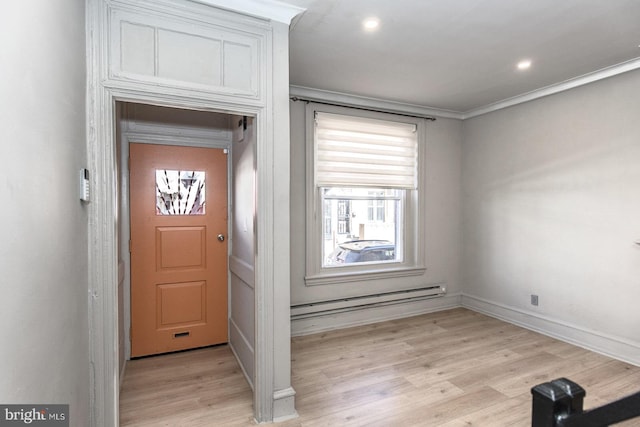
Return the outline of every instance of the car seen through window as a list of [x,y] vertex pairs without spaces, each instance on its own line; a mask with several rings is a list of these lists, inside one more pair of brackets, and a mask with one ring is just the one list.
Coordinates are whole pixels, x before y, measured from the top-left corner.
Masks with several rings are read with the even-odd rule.
[[395,261],[395,245],[389,241],[383,240],[356,240],[342,243],[329,255],[327,262],[327,266],[340,266],[346,264],[365,262]]

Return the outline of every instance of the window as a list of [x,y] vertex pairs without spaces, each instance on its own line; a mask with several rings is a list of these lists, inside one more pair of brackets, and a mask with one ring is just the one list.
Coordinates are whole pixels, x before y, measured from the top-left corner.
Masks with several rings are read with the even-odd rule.
[[[397,189],[346,187],[322,187],[321,192],[322,202],[325,211],[337,218],[337,227],[323,230],[324,240],[322,244],[323,260],[323,267],[339,267],[358,262],[390,262],[402,260],[402,251],[395,249],[396,245],[402,242],[402,219],[403,191]],[[372,254],[385,252],[385,256],[373,256]],[[335,222],[325,222],[325,227],[332,224]]]
[[420,210],[419,185],[421,173],[420,157],[423,150],[420,146],[424,125],[424,120],[381,113],[374,113],[342,107],[331,107],[312,103],[307,105],[308,180],[307,185],[307,285],[342,282],[348,276],[353,278],[363,274],[384,277],[389,276],[422,274],[424,270],[419,261],[421,253],[418,243],[422,228],[417,220]]

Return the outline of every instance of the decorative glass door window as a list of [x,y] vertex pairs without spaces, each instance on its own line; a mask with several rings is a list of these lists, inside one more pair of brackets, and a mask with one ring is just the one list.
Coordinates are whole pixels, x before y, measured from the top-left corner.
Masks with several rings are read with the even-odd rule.
[[205,171],[156,170],[156,215],[205,215]]

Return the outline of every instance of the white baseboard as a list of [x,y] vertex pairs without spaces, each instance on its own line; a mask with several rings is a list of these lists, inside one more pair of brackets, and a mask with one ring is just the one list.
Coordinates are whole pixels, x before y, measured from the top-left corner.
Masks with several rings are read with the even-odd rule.
[[295,409],[295,391],[291,386],[285,389],[274,391],[273,396],[273,421],[277,423],[292,419],[297,418],[298,414]]
[[231,349],[239,364],[244,375],[252,389],[254,389],[253,379],[254,367],[254,349],[232,318],[229,318],[229,346]]
[[129,360],[125,359],[123,365],[121,369],[120,374],[118,381],[119,390],[121,389],[124,378],[124,377],[126,370],[126,366],[128,361]]
[[391,304],[359,308],[338,313],[327,314],[291,320],[291,336],[300,336],[337,329],[374,323],[454,308],[460,307],[460,294],[448,294],[440,297],[411,301],[405,301]]
[[640,367],[640,343],[632,342],[625,339],[600,332],[587,329],[529,311],[518,309],[464,293],[461,297],[461,306],[522,327],[578,346]]

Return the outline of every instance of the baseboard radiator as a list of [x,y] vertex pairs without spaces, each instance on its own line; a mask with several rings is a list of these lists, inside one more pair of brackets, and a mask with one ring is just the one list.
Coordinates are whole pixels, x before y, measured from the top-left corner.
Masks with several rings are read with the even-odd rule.
[[418,288],[360,296],[337,299],[313,303],[294,305],[291,306],[291,319],[293,320],[311,317],[334,314],[349,311],[364,309],[379,306],[411,302],[443,296],[446,292],[446,286],[442,284]]

